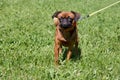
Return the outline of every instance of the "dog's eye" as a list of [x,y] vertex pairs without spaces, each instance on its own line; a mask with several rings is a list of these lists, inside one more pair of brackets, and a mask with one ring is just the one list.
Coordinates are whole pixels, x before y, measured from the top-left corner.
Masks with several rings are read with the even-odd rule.
[[65,18],[62,17],[58,19],[60,20],[58,21],[63,22],[61,21]]
[[59,21],[62,22],[62,18],[59,18]]
[[68,16],[68,21],[71,22],[73,21],[73,19],[69,17]]

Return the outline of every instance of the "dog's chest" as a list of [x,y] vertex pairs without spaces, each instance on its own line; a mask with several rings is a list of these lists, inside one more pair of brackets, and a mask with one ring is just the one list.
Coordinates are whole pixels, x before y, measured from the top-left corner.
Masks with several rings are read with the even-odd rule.
[[63,32],[62,34],[65,40],[67,41],[71,39],[73,32]]
[[76,38],[77,34],[76,36],[76,31],[70,31],[68,32],[60,32],[59,35],[61,35],[57,38],[61,41],[61,43],[64,45],[70,44],[75,41],[77,37]]

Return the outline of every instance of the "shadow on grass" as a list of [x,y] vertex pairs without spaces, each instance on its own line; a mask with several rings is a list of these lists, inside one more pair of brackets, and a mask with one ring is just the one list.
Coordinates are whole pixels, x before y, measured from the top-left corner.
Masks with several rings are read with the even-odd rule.
[[[76,60],[80,60],[82,58],[81,54],[81,50],[82,49],[78,48],[78,54],[75,50],[75,48],[73,48],[71,58],[71,60],[76,61]],[[67,56],[67,53],[68,49],[65,49],[63,53],[63,60],[62,58],[63,62],[66,58]]]

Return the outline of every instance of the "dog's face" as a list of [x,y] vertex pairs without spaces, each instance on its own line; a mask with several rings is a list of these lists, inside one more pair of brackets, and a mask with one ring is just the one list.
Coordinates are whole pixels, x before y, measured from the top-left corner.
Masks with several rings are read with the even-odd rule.
[[78,22],[79,17],[80,19],[80,14],[73,11],[70,12],[58,11],[54,13],[52,17],[54,20],[55,25],[57,25],[61,27],[63,29],[67,29],[73,27],[73,25],[77,20]]

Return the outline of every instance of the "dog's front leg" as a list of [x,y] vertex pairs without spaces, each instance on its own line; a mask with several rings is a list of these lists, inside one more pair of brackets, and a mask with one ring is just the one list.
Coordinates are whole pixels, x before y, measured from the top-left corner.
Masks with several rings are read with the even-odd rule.
[[59,53],[60,45],[59,45],[55,43],[54,50],[55,60],[55,64],[58,65],[59,57]]

